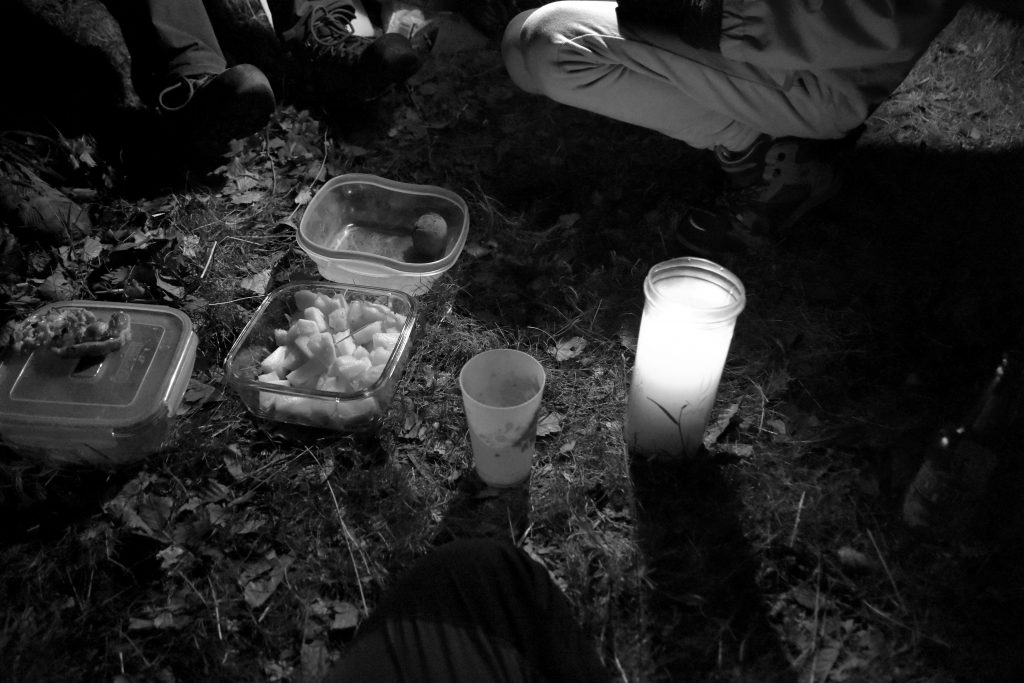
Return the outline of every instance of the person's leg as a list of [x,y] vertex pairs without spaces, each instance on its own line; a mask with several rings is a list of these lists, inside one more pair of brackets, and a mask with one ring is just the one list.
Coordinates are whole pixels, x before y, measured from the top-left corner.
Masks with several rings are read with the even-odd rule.
[[506,29],[502,49],[509,76],[526,91],[545,95],[562,103],[655,130],[697,148],[708,149],[718,146],[737,151],[749,147],[761,134],[823,139],[837,138],[860,123],[860,113],[848,107],[844,99],[833,94],[809,74],[771,71],[724,59],[717,53],[690,47],[672,32],[651,26],[620,23],[614,2],[587,1],[555,2],[518,15]]
[[131,181],[145,186],[154,180],[172,180],[183,171],[204,170],[220,163],[231,139],[247,137],[265,126],[276,106],[274,92],[267,78],[257,67],[245,63],[228,67],[203,0],[104,0],[121,26],[133,60],[133,79],[142,99],[152,106],[153,115],[145,127],[124,131],[124,155]]
[[326,680],[335,683],[362,681],[411,681],[461,683],[516,681],[575,681],[589,683],[609,680],[596,652],[575,621],[570,604],[541,565],[507,542],[480,539],[453,541],[434,550],[410,569],[390,591]]
[[856,136],[848,134],[862,124],[866,108],[833,91],[811,73],[769,70],[725,59],[718,53],[691,47],[676,34],[657,26],[620,21],[615,2],[566,1],[553,3],[519,14],[508,26],[502,44],[503,55],[509,75],[522,89],[576,107],[654,130],[699,149],[711,149],[729,185],[715,208],[692,209],[678,236],[694,253],[712,257],[716,252],[741,250],[759,242],[753,234],[782,231],[836,194],[840,180],[833,160]]
[[202,0],[146,0],[150,21],[156,37],[155,48],[160,61],[165,69],[165,79],[170,80],[182,77],[189,77],[220,73],[226,69],[226,62]]

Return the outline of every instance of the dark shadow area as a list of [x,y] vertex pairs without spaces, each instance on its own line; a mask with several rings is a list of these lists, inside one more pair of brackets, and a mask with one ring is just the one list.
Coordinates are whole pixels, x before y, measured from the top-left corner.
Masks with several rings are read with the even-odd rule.
[[433,538],[433,545],[441,545],[457,539],[472,538],[490,538],[514,542],[521,538],[529,524],[530,499],[528,482],[516,487],[502,488],[491,487],[484,483],[473,469],[464,473],[457,482],[454,494]]
[[[1003,351],[1024,352],[1024,267],[1024,198],[1019,181],[1024,175],[1024,150],[977,151],[916,148],[866,144],[857,149],[844,193],[803,230],[795,233],[781,244],[782,264],[818,298],[813,302],[862,321],[843,344],[854,352],[838,354],[832,365],[801,379],[806,392],[835,413],[852,417],[836,444],[873,458],[889,509],[876,511],[892,519],[886,543],[899,550],[890,561],[920,630],[945,644],[927,639],[920,645],[934,664],[961,680],[1019,680],[1024,674],[1024,637],[1017,624],[1024,602],[1024,506],[1019,493],[1024,483],[1024,434],[1020,404],[996,450],[998,461],[981,498],[979,512],[966,537],[954,539],[910,534],[899,524],[901,498],[929,443],[941,428],[967,419]],[[840,386],[832,376],[858,378]],[[897,447],[900,438],[911,446]]]
[[[823,307],[847,315],[858,323],[843,344],[858,351],[835,359],[843,375],[860,378],[855,383],[837,387],[826,375],[809,379],[819,395],[851,406],[882,387],[912,389],[922,397],[921,409],[938,411],[936,417],[962,416],[1003,351],[1024,344],[1024,270],[1019,266],[1024,249],[1024,199],[1019,180],[1024,172],[1024,150],[1014,149],[992,152],[954,151],[863,145],[855,153],[843,193],[804,226],[784,237],[774,255],[787,280],[800,283],[807,305]],[[762,284],[754,281],[751,288],[756,292]]]
[[122,32],[113,22],[95,21],[96,14],[103,14],[102,5],[82,9],[83,20],[90,22],[91,30],[76,37],[78,31],[60,9],[52,8],[49,14],[31,12],[19,2],[5,3],[0,12],[0,57],[9,67],[0,122],[1,127],[43,129],[48,134],[73,135],[96,131],[112,134],[133,120],[141,105],[128,78],[131,67]]
[[1001,13],[1008,17],[1020,20],[1024,20],[1024,6],[1017,0],[972,0],[971,4],[989,10]]
[[652,650],[657,660],[657,670],[664,673],[669,681],[712,680],[715,670],[742,669],[748,681],[796,681],[768,619],[762,593],[756,582],[758,563],[739,523],[739,501],[722,465],[706,454],[693,459],[661,460],[632,457],[631,466],[638,516],[638,538],[648,566],[650,622],[659,626],[652,633]]
[[102,507],[134,473],[101,471],[94,468],[76,467],[53,470],[19,458],[0,446],[0,463],[9,460],[9,464],[0,468],[0,530],[0,547],[29,542],[50,542],[60,537],[67,529],[75,526],[102,512]]

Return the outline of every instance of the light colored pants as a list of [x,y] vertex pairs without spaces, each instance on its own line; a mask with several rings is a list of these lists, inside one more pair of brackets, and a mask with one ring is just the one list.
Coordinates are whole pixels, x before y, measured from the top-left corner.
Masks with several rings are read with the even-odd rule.
[[853,107],[807,72],[792,73],[763,69],[723,58],[720,54],[691,47],[669,31],[651,26],[619,25],[615,2],[571,0],[551,3],[517,15],[507,27],[501,47],[510,78],[525,91],[546,96],[558,102],[654,130],[703,150],[719,146],[736,151],[748,147],[762,132],[774,137],[791,136],[818,139],[836,139],[863,122],[863,108]]

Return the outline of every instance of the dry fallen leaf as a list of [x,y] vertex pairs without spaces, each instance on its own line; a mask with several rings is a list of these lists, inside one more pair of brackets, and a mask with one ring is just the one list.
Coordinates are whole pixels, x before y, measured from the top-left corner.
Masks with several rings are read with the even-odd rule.
[[555,360],[560,362],[577,357],[586,348],[587,344],[586,340],[578,336],[576,336],[559,342],[554,348],[548,350],[554,356]]
[[243,592],[246,603],[253,608],[257,608],[263,605],[270,597],[284,578],[286,572],[294,560],[291,556],[279,557],[271,550],[263,559],[259,560],[243,570],[237,582],[243,587]]
[[557,412],[553,412],[547,414],[538,421],[537,430],[537,436],[540,437],[560,432],[562,428],[561,422],[565,415]]
[[266,269],[258,273],[244,278],[240,282],[241,288],[256,294],[265,294],[269,285],[271,274],[270,269]]

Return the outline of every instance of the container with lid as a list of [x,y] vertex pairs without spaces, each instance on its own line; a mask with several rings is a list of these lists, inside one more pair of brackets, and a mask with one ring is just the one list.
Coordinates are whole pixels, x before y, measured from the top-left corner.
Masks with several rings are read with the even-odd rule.
[[86,308],[102,320],[119,311],[127,312],[131,321],[131,337],[119,350],[97,358],[61,358],[46,349],[21,354],[8,347],[0,356],[0,441],[22,456],[53,465],[79,464],[112,467],[143,459],[161,448],[168,436],[172,422],[187,387],[194,364],[197,341],[190,319],[179,311],[164,306],[90,301],[64,301],[44,306],[35,313],[43,315],[53,308],[74,307]]

